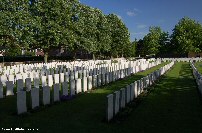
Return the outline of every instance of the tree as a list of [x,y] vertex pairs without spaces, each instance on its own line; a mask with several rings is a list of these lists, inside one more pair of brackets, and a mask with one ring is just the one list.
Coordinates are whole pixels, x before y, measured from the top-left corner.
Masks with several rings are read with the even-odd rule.
[[56,1],[48,0],[42,0],[38,1],[36,0],[32,0],[30,6],[31,6],[31,10],[32,16],[35,20],[34,30],[35,46],[35,47],[43,49],[43,51],[45,54],[44,61],[47,62],[48,55],[49,51],[53,49],[60,48],[65,45],[71,45],[67,43],[67,42],[72,39],[68,33],[68,26],[71,16],[70,12],[71,8],[70,5],[71,7],[70,1],[62,0],[54,0]]
[[143,42],[143,40],[141,39],[137,41],[136,51],[136,55],[139,56],[145,56],[145,51],[143,50],[145,50]]
[[151,54],[155,54],[159,53],[160,44],[160,40],[162,33],[162,31],[160,27],[150,27],[149,32],[143,39],[144,48],[145,50],[145,54],[149,55]]
[[105,15],[100,11],[102,10],[96,9],[95,8],[95,12],[98,18],[97,24],[96,28],[97,26],[97,34],[96,32],[98,46],[97,46],[99,50],[98,52],[100,52],[97,54],[101,55],[105,55],[110,51],[111,47],[111,39],[110,26]]
[[202,28],[201,24],[187,17],[183,17],[178,23],[173,30],[173,34],[171,35],[172,39],[171,41],[173,46],[175,47],[176,51],[177,52],[181,54],[187,54],[189,52],[200,52],[202,49]]
[[171,44],[170,43],[170,37],[168,32],[162,32],[160,37],[159,40],[160,47],[159,48],[159,53],[158,53],[161,57],[161,55],[165,55],[168,54],[166,55],[173,53],[173,49]]
[[16,51],[19,51],[23,49],[27,49],[29,45],[28,45],[32,39],[32,30],[31,32],[30,27],[32,24],[32,17],[30,16],[29,9],[29,1],[25,0],[20,0],[16,1],[10,0],[5,0],[0,2],[0,45],[6,47],[6,53],[10,53],[9,55],[13,55],[14,56],[20,54],[19,52],[12,52],[12,54],[10,52],[14,50],[12,49],[19,49]]
[[110,26],[111,38],[111,51],[110,49],[111,56],[123,56],[124,52],[124,50],[130,43],[130,36],[127,28],[123,22],[115,15],[113,14],[109,14],[107,17],[108,22]]
[[136,55],[136,51],[137,43],[138,43],[136,39],[134,39],[136,40],[132,42],[126,47],[125,48],[124,53],[125,57],[135,57]]
[[81,9],[80,18],[83,22],[83,27],[82,27],[83,29],[81,37],[81,41],[80,45],[84,50],[88,51],[88,52],[93,54],[93,58],[95,59],[95,55],[99,50],[99,48],[97,42],[97,28],[98,18],[94,8],[84,5],[82,5]]

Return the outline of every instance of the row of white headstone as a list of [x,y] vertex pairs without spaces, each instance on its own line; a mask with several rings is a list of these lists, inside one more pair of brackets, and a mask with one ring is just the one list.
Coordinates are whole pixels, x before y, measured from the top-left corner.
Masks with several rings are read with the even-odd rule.
[[[92,73],[95,74],[107,71],[117,70],[122,69],[128,68],[131,66],[137,66],[141,65],[143,68],[141,69],[144,69],[144,66],[140,64],[147,64],[148,62],[149,61],[142,60],[138,61],[133,61],[129,62],[123,61],[123,65],[119,64],[106,64],[87,66],[79,64],[79,66],[73,65],[69,65],[68,66],[69,62],[63,62],[63,64],[61,65],[56,65],[57,67],[55,68],[51,66],[56,66],[54,65],[46,64],[45,66],[35,69],[35,67],[31,66],[30,65],[31,69],[28,70],[30,71],[27,71],[15,74],[15,73],[6,74],[0,75],[0,80],[3,84],[4,86],[6,85],[6,81],[13,81],[15,85],[18,79],[23,79],[24,84],[25,83],[25,79],[30,77],[32,82],[34,78],[40,78],[40,81],[42,76],[46,76],[50,75],[54,76],[54,74],[58,74],[63,73],[66,75],[67,75],[66,73],[70,74],[71,73],[75,73],[74,76],[78,75],[77,73],[86,73],[87,76],[89,71],[89,75],[91,74],[92,77]],[[84,63],[85,65],[85,62]]]
[[193,62],[190,63],[190,64],[193,70],[193,74],[196,80],[197,85],[200,93],[202,96],[202,76],[200,72],[199,73],[196,67],[195,67]]
[[[89,60],[87,61],[82,61],[64,62],[59,62],[43,63],[27,64],[23,64],[11,66],[6,66],[2,68],[0,67],[0,73],[4,73],[6,75],[16,74],[20,73],[24,73],[34,71],[42,70],[47,69],[49,69],[56,68],[54,69],[56,73],[61,72],[60,67],[61,69],[66,68],[74,68],[78,66],[79,67],[84,66],[93,67],[99,64],[103,64],[104,65],[106,64],[111,65],[115,63],[112,63],[112,60],[98,60],[92,61],[94,60]],[[126,59],[122,58],[123,59],[118,59],[118,63],[127,63],[128,61]],[[145,59],[141,59],[140,62],[146,61]],[[152,60],[153,59],[149,59],[148,61]]]
[[[136,72],[140,71],[140,69],[137,70],[139,71],[129,71],[129,68],[125,68],[127,69],[123,69],[106,73],[104,74],[95,75],[76,79],[71,79],[69,83],[65,81],[65,82],[62,83],[62,95],[67,96],[73,96],[81,92],[85,92],[92,89],[102,85],[104,85],[124,77],[129,76],[130,76],[131,72],[137,73]],[[27,112],[26,93],[26,91],[20,90],[17,93],[17,110],[18,114],[24,113]],[[43,86],[42,85],[43,98],[42,96],[43,105],[50,104],[51,104],[50,100],[51,98],[50,96],[51,86],[49,82],[47,86],[47,84]],[[35,86],[32,90],[31,88],[31,93],[32,109],[39,106],[39,87],[37,87]],[[55,83],[53,86],[53,101],[59,101],[60,99],[60,83]],[[145,69],[150,68],[161,63],[158,61],[154,63],[149,63]],[[69,85],[69,90],[68,88]]]
[[[26,91],[30,91],[32,87],[32,83],[34,86],[34,88],[39,88],[40,84],[41,81],[41,87],[47,86],[51,87],[55,84],[66,82],[69,82],[73,80],[81,80],[81,81],[83,85],[83,91],[85,92],[87,89],[86,84],[88,79],[89,84],[93,82],[95,84],[89,85],[90,90],[93,87],[95,87],[109,83],[118,79],[123,78],[126,76],[129,76],[130,74],[138,72],[152,67],[157,65],[161,63],[160,61],[156,61],[151,63],[141,64],[138,66],[134,66],[124,67],[124,69],[119,68],[115,67],[107,68],[101,68],[99,73],[98,70],[99,69],[93,69],[97,71],[74,71],[63,73],[51,75],[43,76],[39,79],[39,77],[35,78],[26,78],[25,81],[19,77],[18,78],[16,84],[17,88],[17,92],[23,90],[24,87],[26,87]],[[6,96],[10,95],[14,95],[13,89],[15,85],[13,82],[13,74],[12,76],[12,80],[0,83],[0,94],[2,94],[3,88],[2,86],[6,85]],[[2,98],[1,95],[0,98]],[[96,83],[97,80],[97,85]]]
[[112,94],[107,95],[107,102],[106,113],[106,117],[107,121],[109,121],[121,110],[119,109],[125,108],[126,105],[143,92],[145,88],[152,85],[158,78],[171,68],[174,64],[174,62],[172,62],[162,67],[158,70],[155,71],[147,76],[142,78],[139,80],[134,82],[129,85],[126,86],[126,88],[122,88],[118,91],[116,91]]
[[179,61],[186,62],[192,62],[193,60],[198,61],[202,61],[202,58],[198,58],[200,57],[196,58],[161,58],[161,60],[165,62],[168,61],[174,61],[181,62]]

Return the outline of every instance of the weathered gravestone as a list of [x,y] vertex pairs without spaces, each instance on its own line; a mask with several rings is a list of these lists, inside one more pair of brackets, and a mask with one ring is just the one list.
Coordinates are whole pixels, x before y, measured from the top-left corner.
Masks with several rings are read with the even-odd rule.
[[18,114],[21,114],[27,112],[26,97],[26,91],[18,91],[17,94],[17,110]]
[[33,109],[39,106],[39,88],[32,88],[31,91],[31,97],[32,105],[32,109]]

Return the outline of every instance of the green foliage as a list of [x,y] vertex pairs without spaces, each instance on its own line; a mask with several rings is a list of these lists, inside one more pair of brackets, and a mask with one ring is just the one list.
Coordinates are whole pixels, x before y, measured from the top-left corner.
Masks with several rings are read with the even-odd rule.
[[144,48],[145,50],[145,54],[149,55],[152,54],[157,54],[159,52],[160,44],[160,40],[162,32],[161,28],[159,27],[150,27],[149,32],[143,39]]
[[117,16],[113,14],[109,14],[107,17],[109,25],[110,23],[111,40],[111,52],[110,50],[111,56],[123,56],[125,50],[127,50],[128,45],[130,45],[129,33],[127,28],[124,24]]
[[32,25],[31,16],[30,16],[28,8],[29,8],[29,2],[26,0],[20,0],[16,1],[10,0],[4,0],[0,2],[0,46],[3,46],[9,49],[12,48],[13,48],[14,45],[19,48],[28,48],[29,45],[28,45],[32,39],[31,38],[32,30],[31,32],[30,26]]
[[18,56],[22,54],[21,49],[18,47],[12,47],[14,48],[9,48],[5,50],[5,56]]
[[200,23],[196,22],[196,21],[186,17],[183,17],[178,23],[173,30],[172,39],[171,41],[175,48],[177,52],[182,54],[190,52],[201,52],[202,48],[202,27]]
[[97,56],[103,57],[108,56],[124,56],[122,55],[132,56],[126,52],[133,46],[130,46],[129,35],[128,30],[124,24],[116,15],[112,14],[108,15],[104,15],[101,10],[84,5],[78,2],[78,0],[54,0],[56,1],[48,0],[20,0],[16,1],[10,0],[5,0],[0,2],[0,46],[4,46],[8,49],[14,47],[21,49],[30,50],[37,48],[43,49],[43,51],[45,54],[45,62],[48,56],[48,52],[52,50],[61,48],[66,49],[75,53],[81,50]]

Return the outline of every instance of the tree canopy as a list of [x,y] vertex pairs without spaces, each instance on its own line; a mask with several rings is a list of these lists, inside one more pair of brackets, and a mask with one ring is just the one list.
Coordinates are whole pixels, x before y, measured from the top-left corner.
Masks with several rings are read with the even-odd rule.
[[176,52],[183,54],[190,52],[201,52],[202,48],[202,28],[201,24],[187,17],[183,17],[178,23],[173,30],[172,39],[171,41],[176,50]]

